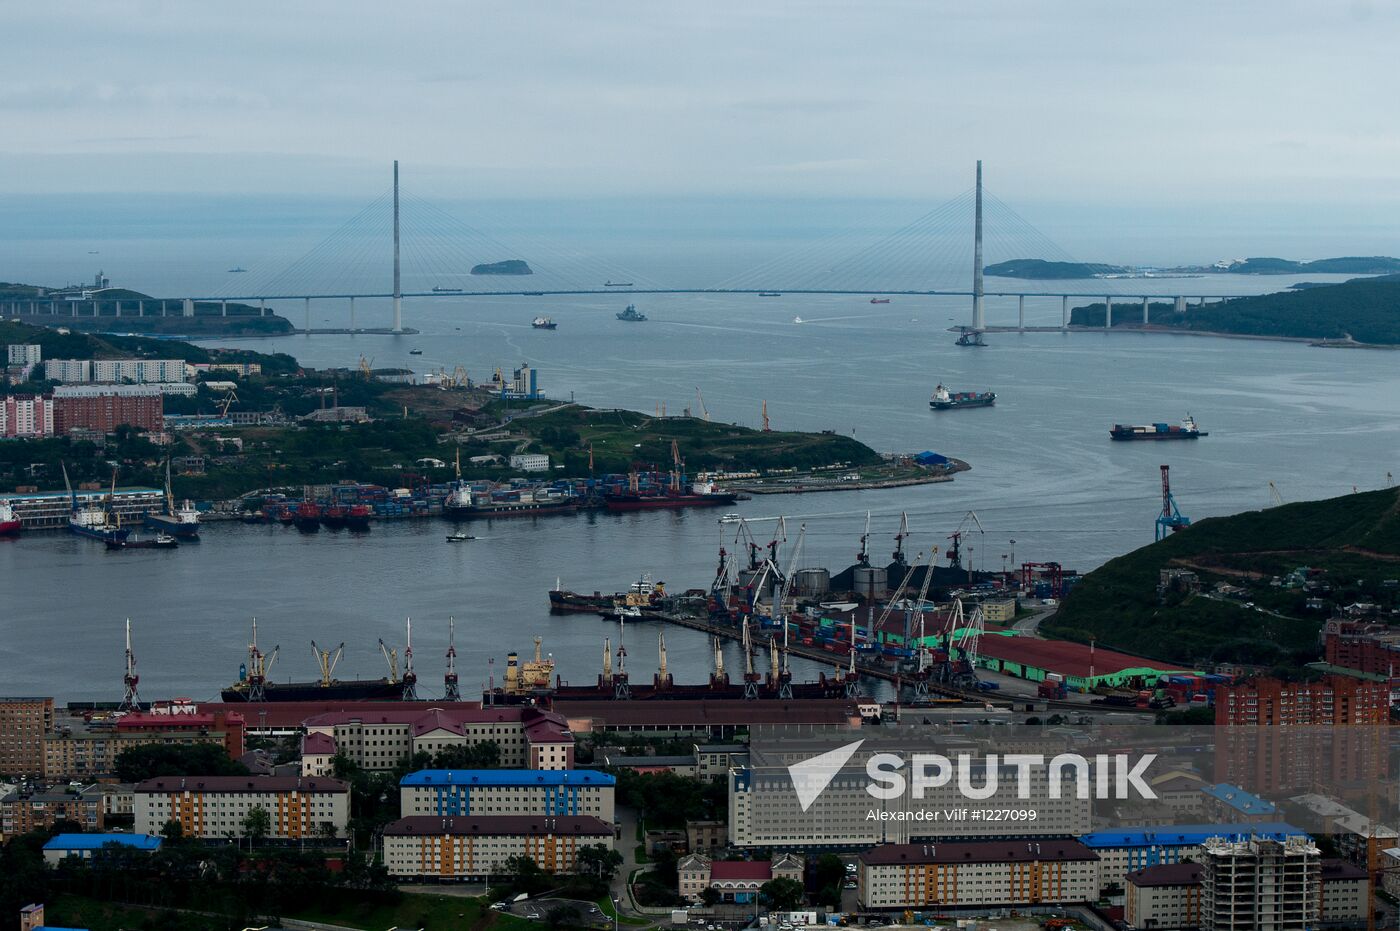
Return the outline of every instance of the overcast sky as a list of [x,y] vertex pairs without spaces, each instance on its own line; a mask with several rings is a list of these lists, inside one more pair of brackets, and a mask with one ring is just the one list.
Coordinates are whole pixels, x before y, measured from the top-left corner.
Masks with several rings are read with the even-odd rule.
[[519,2],[160,2],[16,3],[0,6],[0,194],[104,191],[376,193],[384,188],[388,160],[401,158],[418,191],[449,196],[610,196],[622,194],[941,197],[966,189],[975,157],[987,160],[988,186],[1012,203],[1029,198],[1155,206],[1213,202],[1393,204],[1400,197],[1400,4],[1360,0],[1233,2],[871,2]]

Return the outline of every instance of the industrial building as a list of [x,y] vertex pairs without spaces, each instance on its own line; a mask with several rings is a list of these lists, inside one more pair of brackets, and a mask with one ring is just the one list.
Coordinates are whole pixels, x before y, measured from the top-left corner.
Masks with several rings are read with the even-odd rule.
[[[0,499],[10,503],[25,530],[66,528],[72,511],[72,499],[67,492],[36,492],[16,494],[0,494]],[[161,509],[165,501],[162,490],[137,487],[117,488],[111,499],[112,510],[127,524],[138,523],[148,512]],[[80,507],[86,505],[101,507],[106,504],[108,492],[97,490],[81,490],[74,493]]]
[[743,701],[692,699],[657,701],[628,701],[555,699],[552,704],[553,710],[567,719],[570,730],[576,734],[599,732],[666,737],[686,737],[719,741],[728,740],[756,725],[767,724],[798,724],[840,726],[860,726],[861,718],[857,705],[848,699],[827,699]]
[[49,865],[57,865],[65,860],[91,860],[95,852],[100,852],[107,844],[114,844],[129,850],[149,853],[158,850],[162,843],[162,837],[145,834],[115,833],[63,833],[55,836],[43,845],[43,857]]
[[1290,838],[1308,836],[1301,830],[1283,822],[1225,823],[1164,825],[1118,828],[1084,834],[1079,839],[1099,856],[1101,888],[1124,884],[1128,874],[1163,865],[1174,865],[1189,861],[1200,861],[1204,844],[1211,839],[1244,840],[1256,838],[1284,841]]
[[490,770],[425,770],[405,775],[400,783],[401,813],[405,815],[463,816],[493,814],[573,816],[591,816],[607,822],[614,822],[615,776],[588,771],[508,769]]
[[1181,667],[1107,649],[1066,641],[1054,641],[1021,636],[985,636],[979,637],[977,663],[983,668],[1035,682],[1043,681],[1051,674],[1061,675],[1071,691],[1090,691],[1099,686],[1116,687],[1132,686],[1136,680],[1155,680],[1163,676],[1192,671]]
[[39,776],[43,770],[43,737],[52,731],[54,723],[54,703],[51,697],[0,697],[0,776]]
[[863,909],[900,909],[936,906],[1015,906],[1082,903],[1098,899],[1098,856],[1078,840],[1044,839],[882,845],[860,855],[858,863],[859,902]]
[[161,777],[138,783],[134,791],[134,830],[138,833],[159,833],[168,821],[179,822],[185,836],[206,839],[242,836],[244,819],[254,808],[262,808],[270,817],[269,838],[292,840],[325,836],[345,837],[349,814],[349,784],[338,779],[273,776],[204,776],[196,777]]
[[526,856],[546,873],[565,873],[575,870],[579,849],[596,845],[613,849],[614,826],[594,816],[510,815],[477,816],[410,816],[391,822],[383,829],[383,862],[391,876],[403,878],[482,880],[509,872],[511,859]]

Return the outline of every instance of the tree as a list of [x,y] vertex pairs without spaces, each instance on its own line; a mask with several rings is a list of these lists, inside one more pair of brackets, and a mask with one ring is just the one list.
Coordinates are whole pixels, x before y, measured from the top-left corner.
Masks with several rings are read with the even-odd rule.
[[582,920],[582,914],[575,905],[565,904],[550,909],[546,914],[546,921],[549,927],[557,929],[579,927]]
[[622,854],[601,844],[592,844],[581,847],[577,852],[575,870],[579,874],[596,878],[606,883],[612,881],[623,861]]
[[184,840],[184,834],[183,825],[177,820],[172,819],[165,822],[159,832],[167,844],[178,844]]
[[782,911],[789,911],[800,907],[805,902],[805,889],[802,883],[792,879],[781,877],[766,881],[760,888],[760,894],[764,902],[772,909]]
[[820,901],[827,903],[839,902],[843,883],[846,873],[844,864],[837,855],[828,853],[819,857],[814,869],[814,881]]
[[248,775],[248,770],[242,764],[230,759],[221,745],[210,743],[188,745],[149,744],[129,747],[119,753],[115,762],[116,775],[121,782],[134,783],[157,777],[236,775]]
[[708,907],[713,907],[718,904],[721,899],[721,894],[717,889],[711,886],[706,886],[701,893],[701,900],[704,905]]
[[247,812],[242,821],[243,836],[250,839],[250,849],[255,842],[267,836],[271,829],[271,817],[267,810],[261,806],[255,806]]

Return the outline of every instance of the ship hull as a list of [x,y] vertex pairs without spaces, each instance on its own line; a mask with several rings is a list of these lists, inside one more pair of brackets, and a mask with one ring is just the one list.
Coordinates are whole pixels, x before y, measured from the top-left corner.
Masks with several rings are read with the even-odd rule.
[[608,511],[621,512],[661,509],[672,509],[692,507],[709,507],[731,505],[736,502],[738,496],[731,494],[710,494],[706,495],[646,496],[614,496],[605,498],[604,504]]
[[9,536],[18,536],[21,530],[22,525],[20,520],[16,519],[15,520],[0,522],[0,537]]
[[181,540],[190,541],[199,539],[199,523],[192,523],[182,522],[165,514],[147,514],[144,520],[145,527],[151,530],[169,534]]
[[[329,686],[323,686],[318,682],[288,683],[265,683],[265,701],[271,702],[390,700],[402,698],[403,688],[402,683],[391,683],[386,679],[374,680],[353,680],[332,682]],[[245,702],[249,699],[246,690],[238,687],[222,689],[221,697],[224,702]]]
[[1148,441],[1171,440],[1190,440],[1209,435],[1205,432],[1146,432],[1142,433],[1111,431],[1109,436],[1116,441]]
[[298,530],[304,533],[315,533],[319,531],[320,527],[320,519],[318,515],[315,517],[299,517],[293,520]]
[[979,408],[995,406],[995,396],[988,398],[982,398],[957,401],[930,401],[930,408],[936,410],[946,410],[964,408]]
[[126,529],[110,529],[86,527],[70,523],[69,528],[70,532],[76,535],[105,542],[110,541],[125,541],[130,531]]
[[551,590],[549,596],[551,613],[596,613],[611,610],[616,596],[604,596],[600,594],[588,595],[569,591]]
[[174,539],[168,540],[108,540],[104,541],[107,548],[113,550],[136,549],[172,549],[178,547],[178,541]]
[[538,516],[542,515],[575,513],[578,509],[577,503],[547,504],[533,503],[507,504],[481,507],[473,506],[469,508],[456,507],[444,510],[446,517],[456,520]]

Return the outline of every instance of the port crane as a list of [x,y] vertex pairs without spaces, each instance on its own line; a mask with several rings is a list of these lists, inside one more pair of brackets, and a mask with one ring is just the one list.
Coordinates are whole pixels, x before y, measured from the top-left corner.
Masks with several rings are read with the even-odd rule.
[[868,547],[868,542],[870,534],[871,513],[868,509],[867,513],[864,531],[860,538],[860,548],[857,554],[857,564],[859,567],[866,568],[870,567]]
[[131,622],[128,617],[125,622],[125,670],[123,678],[124,686],[124,696],[118,710],[122,712],[141,712],[141,704],[138,692],[139,677],[135,671],[136,662],[132,645],[131,628]]
[[[745,666],[743,678],[744,685],[743,694],[746,700],[759,699],[759,685],[760,677],[755,671],[753,657],[753,644],[751,634],[749,615],[745,615],[742,620],[741,628],[742,648],[744,654]],[[717,652],[717,660],[722,661],[722,654]],[[716,638],[716,645],[718,651],[718,638]]]
[[1281,494],[1272,480],[1269,480],[1268,486],[1270,497],[1270,507],[1280,506],[1284,503]]
[[[949,537],[952,542],[948,552],[949,564],[950,568],[958,569],[962,568],[962,557],[961,542],[969,521],[975,526],[978,533],[985,537],[985,531],[975,511],[969,510]],[[968,573],[972,572],[971,560],[969,559]]]
[[333,650],[321,650],[313,639],[311,643],[320,672],[320,685],[324,688],[330,687],[333,682],[333,676],[334,670],[343,655],[345,645],[343,641]]
[[893,561],[896,565],[902,566],[906,565],[905,557],[903,551],[904,540],[910,536],[907,514],[907,512],[901,512],[899,531],[895,535],[896,546],[892,555]]
[[[883,630],[886,622],[892,613],[896,604],[909,586],[918,568],[922,563],[922,553],[916,555],[913,565],[909,566],[901,582],[887,602],[877,621],[871,624],[868,636],[870,642],[874,643],[876,639],[876,630]],[[906,606],[905,616],[906,620],[904,634],[905,646],[907,647],[909,636],[909,630],[908,611]],[[928,574],[924,576],[927,581]]]
[[449,643],[446,655],[446,670],[444,675],[445,691],[444,700],[450,702],[456,702],[461,700],[456,663],[455,636],[455,617],[449,617]]
[[782,663],[779,671],[776,653],[773,653],[773,639],[770,639],[770,651],[775,683],[779,698],[792,699],[791,675],[789,665],[789,652],[791,628],[788,622],[786,603],[805,539],[806,527],[805,523],[800,525],[798,537],[789,561],[788,570],[783,577],[780,591],[776,599],[772,614],[773,619],[782,625]]
[[1189,518],[1181,513],[1171,491],[1169,475],[1169,465],[1164,464],[1160,466],[1162,495],[1162,510],[1156,520],[1155,540],[1159,541],[1189,526],[1191,522]]
[[220,418],[227,418],[229,410],[232,404],[238,401],[236,388],[230,388],[228,392],[221,401],[220,414]]
[[710,413],[707,408],[703,399],[703,395],[699,386],[696,386],[696,395],[698,408],[705,422],[710,422]]
[[403,689],[402,700],[407,701],[414,701],[418,700],[416,689],[416,675],[413,665],[413,655],[411,641],[411,618],[406,618],[407,636],[404,654],[404,668],[402,678]]
[[252,619],[252,635],[249,647],[249,656],[247,672],[247,701],[252,702],[266,701],[265,687],[267,680],[267,673],[275,663],[280,652],[280,644],[269,654],[263,654],[257,644],[257,625],[256,618]]
[[916,701],[925,701],[929,699],[930,658],[926,643],[925,614],[924,606],[932,580],[939,547],[935,546],[930,551],[930,559],[918,595],[915,607],[918,613],[918,637],[914,686],[914,696]]

